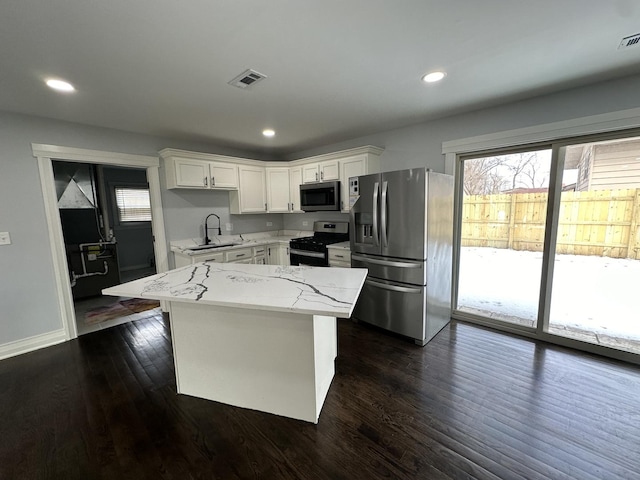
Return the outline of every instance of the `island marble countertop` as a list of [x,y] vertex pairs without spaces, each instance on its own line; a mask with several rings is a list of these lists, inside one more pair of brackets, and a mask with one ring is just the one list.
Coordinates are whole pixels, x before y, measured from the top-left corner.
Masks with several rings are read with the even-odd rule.
[[358,268],[338,268],[222,263],[200,262],[188,266],[108,288],[101,292],[107,295],[154,299],[175,302],[188,302],[229,307],[288,312],[339,317],[350,317],[367,275],[367,270]]

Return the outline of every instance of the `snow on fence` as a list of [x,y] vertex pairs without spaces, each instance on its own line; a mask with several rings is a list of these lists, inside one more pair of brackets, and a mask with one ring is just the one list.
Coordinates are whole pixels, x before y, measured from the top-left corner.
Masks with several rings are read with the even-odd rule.
[[[576,192],[562,192],[558,233],[556,252],[561,254],[592,255],[619,258],[640,259],[640,189],[619,189]],[[462,218],[462,246],[490,247],[532,251],[542,251],[544,239],[547,193],[525,193],[519,194],[464,195]]]

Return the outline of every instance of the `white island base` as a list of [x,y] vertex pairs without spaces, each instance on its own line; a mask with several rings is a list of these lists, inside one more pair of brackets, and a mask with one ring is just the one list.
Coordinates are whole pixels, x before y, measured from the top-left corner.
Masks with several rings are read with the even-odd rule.
[[337,355],[336,317],[350,317],[368,272],[364,269],[232,264],[215,264],[202,262],[102,290],[104,294],[155,299],[168,302],[178,393],[316,423],[335,372],[334,362]]
[[316,423],[334,375],[334,362],[337,355],[336,317],[235,308],[191,303],[171,302],[171,327],[178,393],[197,397]]

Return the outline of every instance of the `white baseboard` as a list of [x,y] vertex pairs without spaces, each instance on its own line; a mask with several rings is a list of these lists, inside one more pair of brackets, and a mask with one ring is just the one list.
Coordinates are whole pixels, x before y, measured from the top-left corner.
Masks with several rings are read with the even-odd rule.
[[34,336],[0,345],[0,360],[19,355],[60,343],[61,343],[67,340],[64,329],[60,329],[52,332]]

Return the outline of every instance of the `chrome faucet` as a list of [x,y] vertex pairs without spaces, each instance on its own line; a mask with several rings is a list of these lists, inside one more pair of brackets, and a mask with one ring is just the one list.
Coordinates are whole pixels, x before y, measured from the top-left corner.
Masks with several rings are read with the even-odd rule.
[[[210,244],[210,240],[208,236],[208,221],[209,217],[214,216],[218,219],[218,228],[217,226],[219,236],[221,235],[221,231],[220,218],[219,216],[213,213],[208,215],[205,219],[204,229],[205,237],[204,242],[205,240],[205,245],[206,245]],[[216,227],[211,227],[214,228]]]

